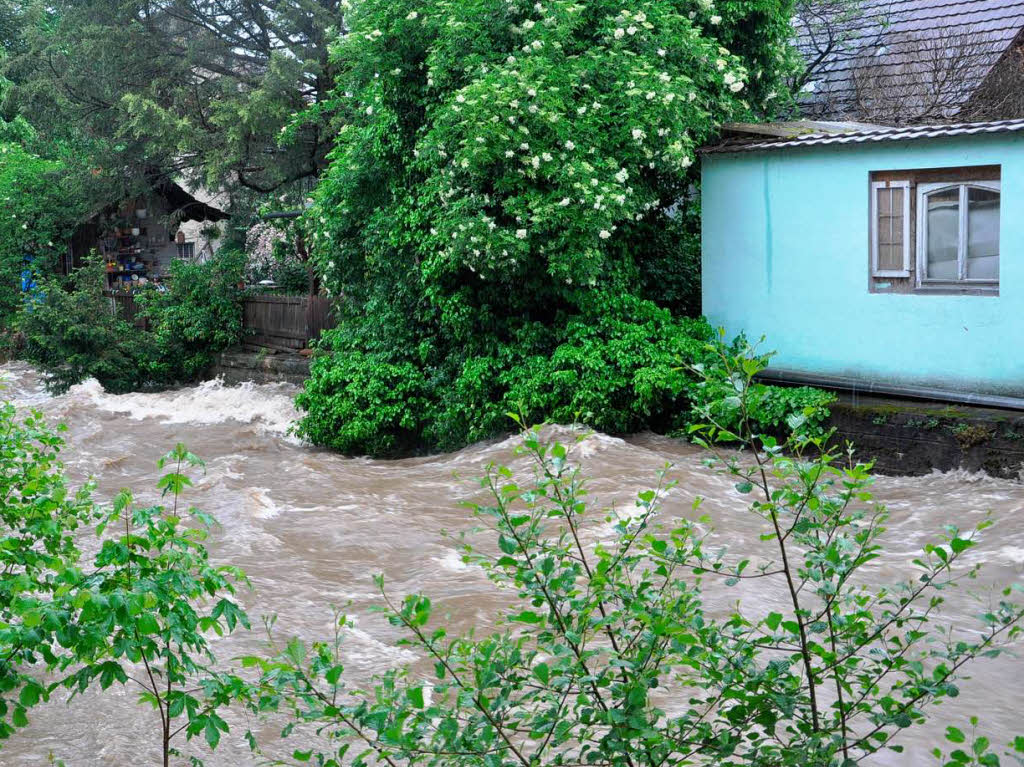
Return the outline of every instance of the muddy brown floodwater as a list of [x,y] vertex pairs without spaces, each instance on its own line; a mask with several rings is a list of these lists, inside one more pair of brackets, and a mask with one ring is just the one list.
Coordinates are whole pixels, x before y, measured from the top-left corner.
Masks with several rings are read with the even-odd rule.
[[[484,443],[450,454],[394,461],[346,458],[307,447],[286,433],[296,414],[292,405],[293,388],[283,385],[222,386],[219,381],[161,394],[108,395],[92,381],[58,397],[47,396],[32,368],[13,362],[1,367],[8,381],[5,395],[21,407],[39,407],[50,421],[68,424],[66,462],[76,483],[93,474],[103,499],[128,486],[143,500],[155,500],[156,458],[180,440],[207,461],[207,470],[188,500],[216,516],[222,526],[211,538],[212,557],[244,567],[255,589],[242,597],[257,627],[262,614],[277,614],[280,633],[314,640],[331,634],[331,605],[347,605],[356,622],[345,640],[348,677],[357,683],[388,667],[416,660],[409,651],[395,646],[396,631],[367,608],[378,603],[371,576],[382,571],[395,594],[420,591],[431,596],[457,628],[487,628],[499,601],[481,573],[465,565],[441,532],[467,529],[473,524],[458,502],[478,492],[470,481],[491,461],[515,464],[513,439]],[[874,564],[869,577],[888,582],[910,572],[910,560],[943,523],[974,525],[990,510],[1002,520],[969,555],[972,561],[983,561],[985,582],[1024,581],[1024,485],[977,474],[953,472],[913,478],[877,478],[876,493],[891,509],[888,556]],[[666,503],[667,516],[689,516],[695,496],[704,496],[719,539],[736,550],[753,549],[761,529],[728,479],[703,466],[703,452],[681,442],[651,435],[620,439],[594,433],[572,450],[592,477],[591,496],[604,504],[630,508],[637,492],[653,484],[656,471],[669,461],[678,486]],[[51,755],[71,766],[157,764],[156,713],[137,704],[133,690],[113,688],[66,703],[58,696],[31,712],[31,725],[0,748],[0,765],[46,765]],[[928,752],[940,739],[946,723],[964,724],[969,713],[981,714],[986,732],[998,743],[1024,731],[1024,660],[1004,656],[977,662],[959,697],[938,709],[934,724],[908,732],[900,740],[907,752],[876,757],[875,765],[934,764]],[[239,713],[232,716],[232,731],[213,755],[195,747],[210,767],[241,767],[258,764],[242,737],[251,725],[271,755],[285,756],[300,743],[276,743],[280,722],[253,722]],[[214,642],[219,659],[263,650],[261,634],[244,632]],[[966,630],[982,605],[959,593],[946,611],[949,621]],[[752,613],[785,605],[781,584],[760,595]],[[562,427],[551,431],[569,441],[582,433]]]

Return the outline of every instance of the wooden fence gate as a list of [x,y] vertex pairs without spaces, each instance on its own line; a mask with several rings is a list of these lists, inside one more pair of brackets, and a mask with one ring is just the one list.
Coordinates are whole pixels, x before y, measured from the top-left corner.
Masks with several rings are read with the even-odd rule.
[[246,332],[243,344],[283,351],[294,351],[304,348],[324,330],[333,327],[329,300],[320,296],[259,295],[246,298],[243,305],[243,326]]

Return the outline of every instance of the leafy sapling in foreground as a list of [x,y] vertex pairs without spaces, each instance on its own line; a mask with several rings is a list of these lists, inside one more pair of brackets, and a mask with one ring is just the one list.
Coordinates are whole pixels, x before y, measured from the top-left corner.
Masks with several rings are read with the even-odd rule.
[[[844,458],[830,446],[831,434],[820,435],[800,412],[787,419],[792,433],[784,443],[756,431],[749,394],[767,358],[732,353],[720,346],[711,348],[734,392],[721,403],[726,412],[725,424],[708,408],[709,426],[694,428],[695,441],[715,453],[723,470],[736,479],[736,491],[753,496],[749,510],[764,521],[766,543],[775,548],[774,576],[783,581],[788,598],[785,608],[759,619],[742,618],[757,631],[759,644],[786,655],[786,680],[796,715],[788,718],[777,759],[788,757],[795,744],[804,744],[808,757],[850,765],[885,747],[901,750],[894,741],[902,730],[927,720],[927,707],[957,694],[964,667],[979,656],[995,656],[1019,635],[1024,610],[1010,587],[993,594],[975,632],[958,632],[937,622],[948,591],[966,579],[974,579],[980,566],[961,561],[992,521],[988,518],[967,532],[952,524],[913,561],[915,576],[887,586],[868,586],[864,567],[884,554],[886,510],[872,500],[870,466],[852,461],[852,448]],[[718,455],[718,444],[738,442],[748,450],[742,454]],[[743,561],[727,574],[732,582],[743,577]]]
[[193,483],[185,471],[204,465],[180,443],[159,461],[159,468],[171,468],[158,482],[158,489],[174,500],[169,508],[161,505],[139,508],[129,490],[121,491],[98,531],[116,533],[104,540],[95,560],[95,572],[88,578],[80,595],[83,623],[92,629],[95,645],[88,647],[83,639],[80,652],[90,659],[63,683],[78,694],[97,679],[104,690],[115,682],[137,686],[140,700],[157,710],[160,723],[160,749],[164,767],[178,751],[173,742],[183,732],[187,740],[201,734],[212,749],[229,729],[220,712],[243,693],[242,680],[216,670],[216,660],[208,638],[211,632],[219,636],[240,626],[250,628],[246,614],[233,598],[237,584],[247,584],[245,574],[236,567],[211,564],[205,542],[214,518],[194,508],[181,509],[181,494]]
[[[797,418],[787,449],[751,431],[745,405],[758,363],[728,356],[722,360],[734,385],[737,428],[728,434],[712,424],[698,433],[712,450],[720,439],[747,444],[753,451],[722,460],[741,493],[760,493],[747,510],[763,522],[763,553],[735,562],[709,548],[702,523],[665,516],[661,503],[672,485],[664,474],[658,488],[640,493],[630,516],[611,516],[613,536],[591,515],[587,481],[566,445],[547,442],[537,430],[526,429],[519,452],[532,466],[526,479],[507,467],[490,466],[481,484],[488,500],[471,508],[496,540],[493,548],[478,550],[464,540],[464,555],[518,603],[496,615],[492,634],[451,634],[434,616],[430,599],[415,593],[396,600],[380,584],[387,616],[434,668],[393,670],[378,677],[370,690],[346,687],[341,659],[342,634],[310,648],[293,641],[269,659],[247,659],[263,671],[253,710],[290,712],[296,723],[312,724],[328,741],[303,741],[293,756],[322,765],[485,766],[603,765],[625,767],[676,765],[853,766],[883,748],[897,749],[900,732],[928,720],[928,705],[957,694],[956,682],[973,658],[996,653],[1018,635],[1022,608],[1005,593],[981,621],[980,631],[961,636],[937,621],[947,591],[976,571],[960,561],[987,523],[967,535],[951,527],[915,561],[916,575],[894,585],[868,586],[863,567],[883,555],[885,511],[871,498],[869,466],[839,466],[823,440],[803,437]],[[710,578],[753,589],[755,607],[705,612],[704,583]],[[788,598],[777,604],[778,583]]]
[[64,443],[58,433],[47,426],[41,414],[35,411],[19,419],[13,404],[0,404],[0,742],[29,723],[28,709],[47,698],[51,689],[43,682],[44,672],[64,669],[75,660],[67,628],[77,619],[78,609],[71,591],[82,579],[81,552],[76,540],[76,531],[97,521],[99,512],[91,499],[91,484],[75,491],[68,487],[59,455]]

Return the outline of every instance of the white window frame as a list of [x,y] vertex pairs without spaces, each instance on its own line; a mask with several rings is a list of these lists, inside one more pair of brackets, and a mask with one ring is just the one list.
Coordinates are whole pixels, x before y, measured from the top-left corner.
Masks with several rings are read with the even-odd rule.
[[[916,198],[917,210],[917,281],[919,286],[952,286],[967,285],[979,287],[999,287],[999,280],[983,279],[971,279],[966,277],[966,259],[968,234],[967,225],[967,190],[972,187],[1000,192],[1000,230],[1002,219],[1001,194],[1001,181],[967,180],[969,181],[927,183],[918,185]],[[928,194],[946,189],[959,189],[959,217],[958,230],[959,236],[957,262],[958,279],[927,278],[927,222],[925,198]],[[1000,231],[1000,244],[1002,239]]]
[[[870,214],[871,271],[872,277],[907,277],[911,276],[910,255],[910,180],[897,180],[895,181],[879,181],[871,182]],[[879,269],[878,246],[878,190],[897,188],[903,189],[903,268],[898,270],[884,269]]]

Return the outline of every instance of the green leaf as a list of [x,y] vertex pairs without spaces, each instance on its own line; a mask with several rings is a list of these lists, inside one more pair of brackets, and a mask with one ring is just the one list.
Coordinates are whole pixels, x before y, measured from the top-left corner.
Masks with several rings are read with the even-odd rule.
[[415,708],[420,709],[424,708],[424,695],[422,687],[413,687],[407,689],[406,694],[409,700]]
[[959,744],[965,742],[966,738],[963,732],[959,729],[953,726],[948,726],[946,729],[945,736],[948,741]]
[[765,623],[771,631],[775,631],[779,626],[783,618],[782,614],[771,612],[764,620]]

